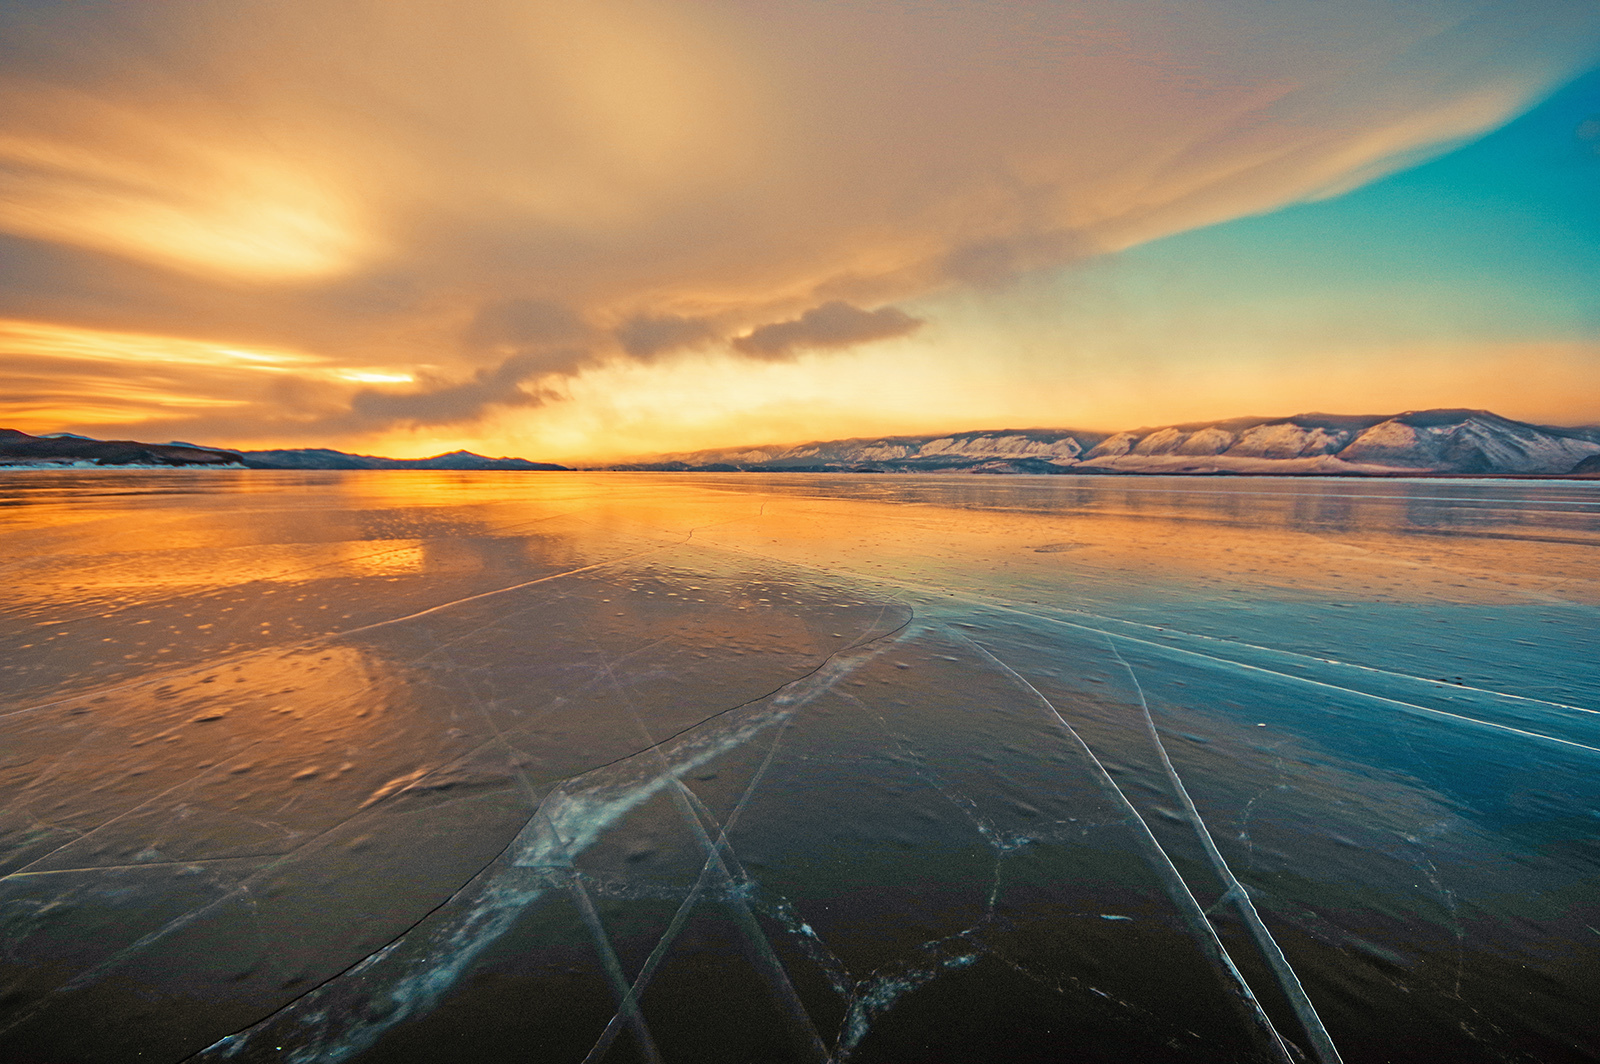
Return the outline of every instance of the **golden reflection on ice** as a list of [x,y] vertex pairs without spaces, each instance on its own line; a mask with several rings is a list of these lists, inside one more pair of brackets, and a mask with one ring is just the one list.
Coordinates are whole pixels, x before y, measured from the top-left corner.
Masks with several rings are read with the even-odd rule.
[[[992,596],[1071,601],[1076,586],[1182,586],[1210,596],[1242,591],[1281,596],[1400,602],[1514,602],[1554,595],[1566,601],[1600,601],[1589,552],[1598,537],[1584,527],[1561,528],[1578,511],[1558,501],[1543,519],[1513,496],[1469,529],[1432,527],[1449,483],[1361,485],[1284,481],[1265,491],[1207,485],[1159,494],[1140,481],[1072,485],[1021,479],[1010,485],[986,478],[850,478],[850,492],[809,492],[801,479],[610,474],[465,474],[410,471],[398,473],[152,473],[107,485],[106,474],[13,473],[0,488],[0,526],[13,542],[12,601],[41,602],[117,593],[220,588],[247,582],[306,582],[468,572],[520,565],[519,556],[556,551],[578,565],[647,544],[687,543],[886,580],[962,588]],[[210,510],[204,502],[218,486],[262,497],[260,508]]]

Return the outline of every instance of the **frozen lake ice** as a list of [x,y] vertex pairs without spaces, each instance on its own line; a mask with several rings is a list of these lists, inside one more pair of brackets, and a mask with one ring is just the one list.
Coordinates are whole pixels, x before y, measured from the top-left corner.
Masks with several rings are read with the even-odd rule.
[[494,1062],[1595,1061],[1600,1043],[1600,482],[1239,478],[228,472],[0,472],[0,1060],[27,1062],[231,1061]]

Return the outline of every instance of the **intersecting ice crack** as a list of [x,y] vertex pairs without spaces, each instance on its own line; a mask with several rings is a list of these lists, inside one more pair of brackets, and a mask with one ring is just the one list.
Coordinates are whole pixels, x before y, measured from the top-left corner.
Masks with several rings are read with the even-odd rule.
[[[660,547],[538,578],[534,580],[455,600],[404,616],[390,619],[301,644],[302,649],[349,637],[354,634],[411,620],[443,611],[470,602],[477,601],[626,561],[665,549]],[[181,780],[157,794],[74,837],[74,840],[90,837],[117,823],[150,807],[168,795],[222,770],[221,765],[216,765]],[[235,758],[253,748],[270,742],[289,731],[294,725],[286,725],[284,729],[261,737],[232,753]],[[33,712],[89,697],[84,694],[15,711],[7,716]],[[114,691],[134,687],[152,686],[170,679],[164,675],[110,689]],[[22,872],[58,852],[58,848],[35,858],[28,864],[10,874]],[[187,670],[185,674],[195,675],[218,668],[220,664],[213,662],[200,669]],[[90,739],[88,732],[74,744],[70,753]],[[311,838],[319,837],[347,823],[346,819]],[[70,758],[65,755],[56,760],[55,765],[64,767]],[[149,944],[142,940],[135,949]],[[14,1016],[9,1026],[19,1021]],[[275,653],[281,653],[285,648],[279,648]],[[59,771],[54,766],[51,771]]]
[[[680,780],[673,793],[686,823],[699,838],[708,855],[699,878],[641,970],[635,984],[586,1060],[601,1061],[618,1031],[636,1015],[636,1001],[691,910],[700,901],[716,898],[742,916],[741,929],[750,943],[766,957],[762,969],[777,996],[804,1031],[813,1055],[830,1059],[750,914],[752,897],[758,909],[781,926],[820,969],[847,1006],[831,1060],[848,1061],[872,1027],[873,1021],[913,990],[935,979],[942,972],[962,968],[991,953],[985,940],[995,923],[994,909],[1004,855],[1035,841],[1034,837],[1001,832],[921,758],[883,721],[887,733],[910,757],[920,777],[961,811],[997,855],[992,883],[983,914],[975,925],[920,945],[913,955],[884,966],[856,980],[786,898],[763,900],[727,843],[727,831],[775,753],[780,733],[727,824],[718,826],[713,815]],[[705,835],[702,822],[719,830],[714,843]],[[1008,965],[1037,981],[1041,977],[1008,960]],[[1287,1049],[1278,1041],[1281,1059],[1287,1059]],[[1225,898],[1244,889],[1236,884]],[[1336,1061],[1337,1055],[1321,1058]]]
[[[617,1000],[619,1017],[624,1020],[634,1036],[636,1046],[648,1064],[660,1064],[661,1057],[622,971],[622,967],[582,878],[572,868],[572,854],[554,823],[548,823],[548,812],[542,802],[534,817],[545,817],[552,836],[563,850],[565,874],[558,877],[557,885],[565,887],[590,934],[601,963],[601,969]],[[501,625],[527,611],[518,611],[493,620],[430,650],[418,662],[436,654],[447,656],[450,648],[488,629]],[[469,689],[468,694],[473,707],[483,719],[497,743],[510,753],[514,748],[480,697]],[[514,764],[514,774],[523,793],[530,798],[535,797],[535,789],[522,767]],[[658,640],[634,651],[639,654],[664,640]],[[605,672],[612,675],[609,661]]]
[[[726,864],[727,834],[769,765],[789,719],[883,650],[881,645],[905,627],[905,623],[836,653],[811,673],[787,684],[767,698],[744,705],[752,715],[704,737],[691,729],[646,747],[640,753],[585,772],[562,783],[546,795],[534,817],[497,860],[434,911],[459,899],[468,911],[433,931],[419,957],[404,957],[398,948],[413,932],[408,930],[378,953],[289,1003],[273,1016],[290,1015],[299,1031],[287,1058],[294,1064],[344,1060],[375,1043],[385,1030],[404,1019],[429,1011],[488,947],[505,934],[520,916],[558,885],[572,891],[571,856],[588,848],[612,825],[655,794],[682,786],[679,777],[772,727],[777,729],[771,749],[712,844],[698,882],[630,989],[622,990],[618,1011],[602,1037],[607,1045],[627,1022],[646,983],[707,885],[720,884],[724,900],[747,905]],[[382,1007],[375,1013],[335,1018],[318,1002],[344,976],[377,972],[392,957],[401,968],[386,978]],[[223,1061],[247,1049],[254,1033],[273,1022],[270,1016],[252,1028],[222,1038],[192,1059]],[[597,918],[590,928],[603,952],[604,931]]]
[[[673,798],[687,826],[707,855],[698,879],[647,959],[627,997],[584,1060],[595,1063],[602,1059],[616,1036],[625,1013],[643,992],[666,952],[684,926],[691,911],[713,882],[722,888],[722,896],[734,914],[739,931],[756,955],[757,965],[786,1014],[807,1055],[826,1062],[831,1056],[750,910],[748,896],[753,884],[734,854],[727,835],[771,765],[783,733],[780,728],[757,771],[751,777],[727,821],[721,823],[676,774]],[[849,993],[844,969],[809,926],[792,917],[793,907],[782,901],[777,911],[790,919],[781,921],[799,935],[808,954],[816,958],[838,992]],[[880,654],[888,639],[908,633],[914,616],[909,610],[906,620],[890,632],[874,640],[878,648],[849,662],[849,668],[827,679],[826,684],[807,695],[806,702],[818,696],[846,675]],[[615,687],[641,730],[649,738],[649,731],[619,682]],[[713,842],[704,831],[707,823],[717,828],[717,839]],[[661,742],[651,746],[666,767]]]
[[[994,853],[994,866],[983,912],[974,924],[937,939],[923,942],[908,956],[889,962],[856,980],[809,925],[803,921],[791,903],[779,897],[760,906],[796,940],[809,958],[827,974],[831,987],[843,998],[846,1012],[837,1037],[833,1060],[841,1064],[854,1056],[877,1019],[894,1008],[902,998],[950,971],[959,970],[991,956],[1025,977],[1062,994],[1066,988],[1008,957],[990,941],[1005,928],[995,909],[1006,856],[1039,841],[1037,836],[1002,831],[978,810],[976,803],[955,788],[895,730],[881,713],[876,714],[889,740],[898,747],[919,778],[961,812]],[[1125,1012],[1138,1013],[1143,1010],[1093,987],[1085,987],[1074,977],[1069,980],[1075,989],[1109,999]],[[1102,919],[1129,919],[1115,914],[1097,914]],[[844,696],[866,708],[859,698]]]
[[[911,955],[887,964],[856,980],[786,898],[756,899],[758,909],[781,926],[826,976],[833,990],[843,998],[846,1009],[831,1059],[843,1063],[853,1055],[877,1019],[907,994],[947,972],[969,966],[985,955],[994,955],[986,940],[997,923],[994,909],[1002,861],[1007,854],[1036,840],[1031,836],[1002,833],[920,757],[911,756],[917,775],[960,810],[996,854],[994,880],[983,913],[975,925],[920,945]],[[717,894],[707,889],[708,877],[722,883],[721,897],[738,911],[748,912],[749,888],[753,887],[727,843],[728,824],[721,826],[716,844],[706,840],[710,855],[694,888],[690,891],[635,982],[635,996],[642,991],[695,902]],[[685,819],[699,829],[699,818],[714,826],[715,820],[688,788],[678,783]],[[624,1021],[627,1009],[619,1009],[586,1060],[590,1064],[600,1061]],[[1268,1045],[1279,1060],[1289,1060],[1289,1053],[1257,1006],[1250,1018],[1273,1040]],[[1253,1002],[1253,997],[1217,941],[1215,948],[1232,974],[1239,998]],[[793,1009],[799,1005],[776,967],[775,990]],[[1040,976],[1011,961],[1005,963],[1037,982]],[[910,754],[903,740],[883,721],[888,736]],[[761,769],[763,773],[776,749],[776,739]],[[1009,674],[1020,680],[1010,669],[978,647]],[[753,779],[734,815],[753,791]],[[815,1041],[813,1052],[827,1053]],[[1138,815],[1123,799],[1127,812]],[[1198,909],[1191,895],[1188,906]],[[1176,875],[1162,853],[1167,868]]]
[[601,960],[604,973],[618,1003],[618,1015],[624,1019],[636,1039],[636,1045],[649,1064],[660,1064],[661,1057],[638,1006],[636,995],[628,982],[598,913],[580,877],[573,875],[568,877],[570,889],[583,921],[590,931]]
[[1097,783],[1124,812],[1125,820],[1148,863],[1159,877],[1187,925],[1198,948],[1221,977],[1229,993],[1227,997],[1256,1041],[1256,1050],[1264,1056],[1288,1064],[1293,1057],[1218,936],[1195,897],[1141,815],[1083,739],[1059,711],[1035,686],[995,655],[990,649],[953,629],[954,633],[974,647],[982,657],[1038,699],[1055,719],[1089,763]]
[[897,964],[887,971],[879,970],[855,986],[840,1036],[835,1058],[839,1062],[847,1061],[870,1030],[872,1022],[908,993],[930,982],[943,971],[964,968],[975,962],[983,952],[979,949],[949,950],[953,943],[967,941],[970,932],[961,932],[921,947],[922,958]]
[[[1163,642],[1117,634],[1114,638],[1182,656],[1192,657],[1317,688],[1353,695],[1400,708],[1407,711],[1501,731],[1527,738],[1600,753],[1600,747],[1415,703],[1329,682],[1201,652]],[[995,608],[1064,626],[1109,637],[1114,635],[1102,628],[1080,624],[1043,614],[990,603]],[[1496,691],[1482,691],[1498,698],[1517,701],[1526,701],[1587,714],[1600,713],[1593,709],[1511,695]],[[1306,656],[1267,648],[1249,648],[1290,658]],[[1113,618],[1095,618],[1106,622],[1119,625],[1132,623]],[[1424,678],[1395,673],[1383,673],[1420,682]],[[1201,639],[1208,638],[1180,631],[1181,636]],[[1346,664],[1325,659],[1311,658],[1326,664]]]
[[[79,973],[60,988],[57,993],[87,986],[154,943],[183,929],[236,899],[242,900],[248,908],[254,910],[255,900],[251,892],[251,881],[247,879],[228,890],[208,904],[182,914],[96,965]],[[664,745],[689,734],[710,720],[756,704],[767,698],[773,698],[773,705],[782,708],[795,702],[795,698],[784,692],[790,688],[804,688],[807,683],[822,683],[824,689],[837,680],[837,667],[842,659],[836,655],[826,660],[813,671],[769,693],[719,711],[706,719],[687,726],[672,735],[658,741],[648,738],[645,746],[633,753],[618,758],[606,765],[597,766],[589,771],[597,771],[653,751],[659,752]],[[550,575],[509,587],[502,588],[446,603],[415,613],[340,633],[307,643],[307,647],[332,639],[342,639],[358,632],[412,620],[470,602],[545,583],[632,559],[664,549],[657,548]],[[74,832],[73,838],[87,837],[146,808],[166,795],[218,769],[214,767],[184,780],[159,794],[117,814],[88,831]],[[506,745],[506,737],[495,723],[480,699],[472,698],[475,708],[484,715],[493,735],[490,740],[456,759],[451,764],[463,763],[490,744]],[[399,784],[375,795],[362,808],[406,790],[409,783],[415,785],[425,775],[450,768],[446,765],[422,771],[417,780],[402,780]],[[8,1029],[26,1021],[48,1003],[52,994],[40,1000],[33,1007],[15,1011],[4,1026]],[[298,840],[301,844],[337,830],[358,814],[359,810],[350,818],[346,818],[306,839]],[[268,735],[234,753],[236,757],[252,747],[271,740],[274,736]],[[525,793],[532,793],[525,777],[519,771],[518,779]],[[449,658],[448,646],[436,646],[428,653],[441,652]],[[167,678],[159,677],[133,686],[147,686]],[[47,706],[35,706],[18,712],[34,712]],[[883,619],[881,611],[878,619],[868,628],[870,632]],[[630,655],[642,652],[648,647],[635,647]],[[895,634],[890,632],[872,637],[876,640]],[[848,646],[841,654],[846,654],[858,648]],[[208,663],[207,670],[217,668],[217,663]],[[528,903],[532,898],[525,898],[519,904]],[[651,642],[650,646],[660,644],[661,640]],[[280,852],[263,856],[281,856]],[[25,870],[18,870],[15,874],[26,874]],[[493,623],[503,623],[503,617]],[[492,624],[476,629],[481,631]],[[581,890],[581,884],[572,889]],[[147,862],[139,867],[149,867]]]
[[[1194,632],[1163,625],[1159,626],[1082,610],[1022,603],[994,595],[985,595],[874,573],[855,573],[845,568],[825,569],[791,561],[798,568],[809,568],[836,578],[842,574],[857,576],[877,583],[943,599],[966,602],[997,611],[1099,635],[1108,635],[1107,627],[1141,629],[1152,635],[1168,635],[1198,642],[1238,648],[1288,662],[1307,661],[1368,674],[1425,684],[1432,682],[1425,677]],[[1373,692],[1239,661],[1219,654],[1210,654],[1166,642],[1119,633],[1117,637],[1129,642],[1306,685],[1373,700],[1411,712],[1495,730],[1600,754],[1600,747],[1381,695]],[[1470,691],[1510,702],[1520,702],[1600,717],[1600,709],[1465,685],[1452,685],[1463,691]],[[758,557],[736,548],[723,548],[735,553]],[[1072,621],[1059,614],[1068,614],[1081,620]]]
[[[846,967],[786,898],[778,897],[760,904],[761,911],[778,923],[825,974],[832,989],[843,999],[847,1010],[830,1056],[813,1030],[809,1032],[812,1051],[824,1060],[846,1061],[858,1047],[875,1018],[891,1008],[902,996],[934,979],[942,971],[967,967],[985,952],[978,938],[993,920],[1000,871],[998,858],[984,914],[977,925],[921,945],[914,957],[889,964],[860,979],[853,979]],[[976,811],[974,804],[948,787],[939,776],[924,765],[878,715],[886,730],[917,765],[917,774],[958,807],[1000,856],[1034,840],[1027,838],[1007,839]],[[726,847],[726,859],[744,882],[751,883],[726,843],[726,825],[719,832],[718,848]],[[680,790],[709,823],[715,820],[686,786]],[[782,980],[791,1010],[800,1005]],[[907,622],[901,638],[918,633]],[[598,1055],[592,1052],[588,1061],[598,1061]],[[860,704],[853,695],[844,698]]]
[[1142,688],[1134,671],[1118,650],[1112,637],[1107,633],[1106,640],[1114,657],[1126,669],[1137,696],[1146,733],[1155,746],[1165,773],[1183,807],[1186,818],[1200,841],[1210,863],[1227,887],[1226,897],[1240,914],[1279,985],[1288,998],[1319,1064],[1339,1064],[1341,1058],[1300,981],[1257,912],[1246,888],[1236,877],[1217,848],[1211,834],[1171,761],[1156,727]]
[[[806,1012],[783,967],[754,917],[744,893],[736,889],[729,890],[729,905],[738,928],[755,955],[756,966],[782,1007],[803,1048],[816,1061],[827,1062],[829,1054],[811,1018]],[[748,877],[736,862],[731,848],[712,844],[695,813],[710,818],[710,813],[678,779],[672,794],[696,838],[707,854],[707,865],[713,868],[716,879],[733,888],[739,881],[748,882]],[[719,839],[726,843],[726,832],[719,829]],[[737,879],[728,867],[731,863],[737,871]]]
[[[735,859],[727,838],[727,825],[718,825],[718,838],[714,843],[706,834],[705,823],[716,824],[712,814],[675,773],[622,685],[607,662],[605,669],[618,695],[661,764],[663,776],[671,776],[675,785],[669,792],[682,818],[706,856],[698,882],[703,883],[709,877],[724,889],[729,910],[734,914],[736,927],[752,951],[758,970],[779,1002],[806,1051],[814,1060],[826,1061],[829,1055],[814,1025],[749,908],[748,901],[739,887],[749,880]],[[638,1016],[637,1001],[655,968],[648,963],[633,986],[622,988],[619,1009],[586,1059],[602,1059],[618,1029],[618,1020]],[[683,925],[681,918],[693,907],[688,898],[651,954],[657,962]],[[741,811],[775,752],[780,731],[762,766],[762,771],[748,784],[734,815]]]

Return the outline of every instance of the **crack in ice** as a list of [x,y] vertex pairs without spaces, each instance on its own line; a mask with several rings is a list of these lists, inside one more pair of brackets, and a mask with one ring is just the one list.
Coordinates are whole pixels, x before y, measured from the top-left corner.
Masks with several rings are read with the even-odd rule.
[[1094,776],[1104,792],[1123,810],[1126,822],[1150,865],[1167,889],[1168,894],[1193,934],[1193,939],[1202,953],[1222,976],[1225,984],[1232,992],[1226,996],[1239,1010],[1246,1029],[1256,1036],[1258,1050],[1283,1064],[1293,1064],[1290,1052],[1237,967],[1190,889],[1144,819],[1088,745],[1048,698],[1029,681],[981,644],[960,633],[954,633],[979,650],[983,657],[1040,701],[1048,710],[1092,766]]
[[1138,699],[1147,735],[1154,744],[1168,780],[1183,807],[1186,819],[1200,841],[1209,862],[1228,888],[1223,898],[1230,900],[1245,923],[1280,987],[1285,994],[1307,1037],[1318,1064],[1341,1064],[1341,1057],[1294,970],[1260,917],[1245,887],[1236,877],[1216,846],[1211,834],[1175,768],[1159,735],[1137,676],[1108,634],[1106,638],[1113,655],[1128,673]]

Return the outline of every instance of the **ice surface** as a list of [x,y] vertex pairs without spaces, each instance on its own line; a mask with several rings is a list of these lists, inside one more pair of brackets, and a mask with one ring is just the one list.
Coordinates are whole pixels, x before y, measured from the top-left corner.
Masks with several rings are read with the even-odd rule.
[[93,471],[0,474],[6,591],[0,634],[0,1058],[30,1061],[1240,1061],[1575,1061],[1595,1058],[1600,881],[1599,489],[1588,484],[1251,480]]

